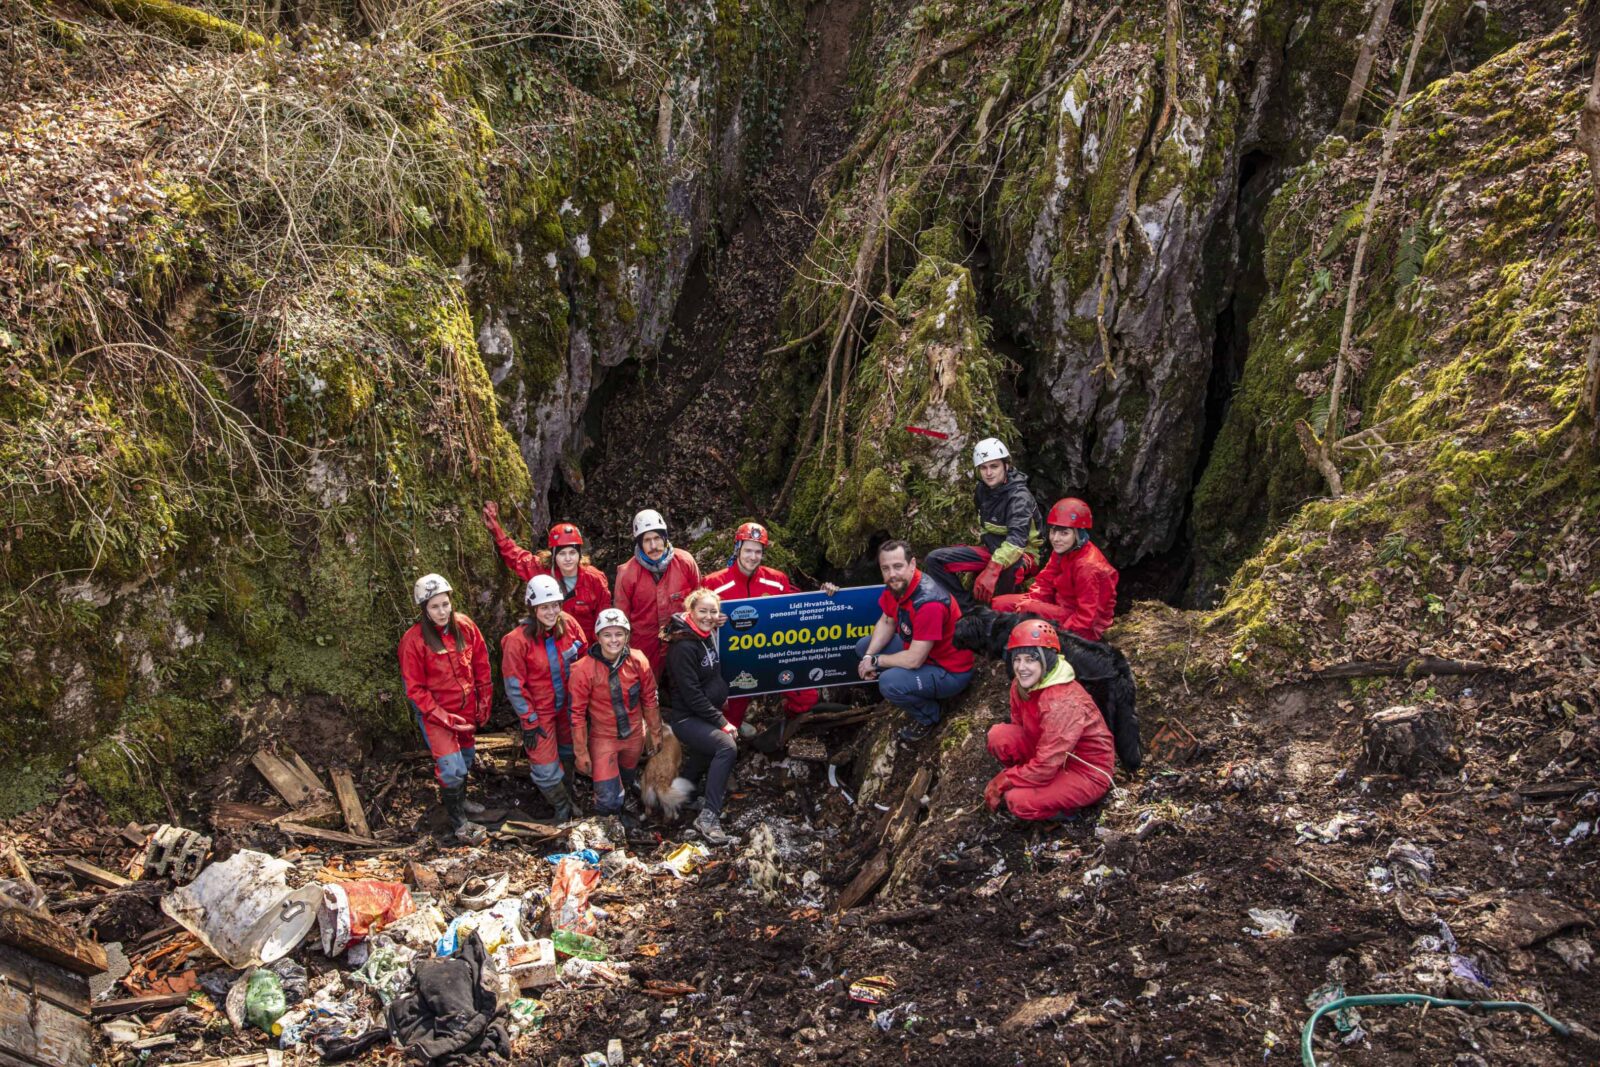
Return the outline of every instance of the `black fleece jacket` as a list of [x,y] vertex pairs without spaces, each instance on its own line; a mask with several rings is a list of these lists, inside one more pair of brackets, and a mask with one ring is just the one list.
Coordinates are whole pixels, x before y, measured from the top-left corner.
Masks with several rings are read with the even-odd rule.
[[662,703],[669,724],[696,717],[720,729],[728,723],[722,712],[728,696],[728,688],[720,673],[720,658],[714,639],[697,634],[681,612],[672,616],[665,628],[666,651]]

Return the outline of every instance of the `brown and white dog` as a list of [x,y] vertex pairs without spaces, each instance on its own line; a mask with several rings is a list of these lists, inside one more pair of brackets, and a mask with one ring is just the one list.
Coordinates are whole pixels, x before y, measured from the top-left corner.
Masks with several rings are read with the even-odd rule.
[[648,761],[642,772],[640,781],[641,797],[646,808],[658,811],[668,819],[674,819],[693,794],[693,782],[678,775],[683,762],[683,748],[669,727],[662,731],[662,743],[659,749]]

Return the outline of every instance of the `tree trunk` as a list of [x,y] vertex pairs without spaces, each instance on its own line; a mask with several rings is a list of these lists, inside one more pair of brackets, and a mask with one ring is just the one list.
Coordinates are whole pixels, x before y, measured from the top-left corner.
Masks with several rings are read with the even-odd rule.
[[1370,232],[1382,194],[1416,63],[1438,0],[1427,0],[1414,32],[1406,65],[1383,139],[1377,173],[1365,209],[1351,269],[1339,346],[1330,392],[1330,403],[1327,422],[1322,431],[1318,450],[1320,457],[1314,461],[1329,483],[1330,495],[1340,497],[1343,490],[1333,446],[1342,436],[1342,402],[1350,353],[1356,307]]
[[1369,26],[1362,38],[1347,94],[1336,128],[1338,134],[1348,137],[1354,132],[1362,100],[1369,82],[1377,48],[1387,28],[1395,0],[1376,0]]
[[[1600,229],[1600,52],[1597,51],[1591,85],[1584,107],[1580,123],[1580,139],[1587,153],[1595,197],[1594,212],[1597,229]],[[1592,434],[1600,434],[1600,307],[1596,307],[1597,320],[1592,335],[1586,365],[1586,373],[1581,403],[1590,421]]]

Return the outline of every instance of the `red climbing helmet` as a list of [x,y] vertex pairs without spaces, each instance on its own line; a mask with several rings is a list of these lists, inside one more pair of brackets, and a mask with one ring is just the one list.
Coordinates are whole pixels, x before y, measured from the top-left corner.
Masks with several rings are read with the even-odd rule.
[[1033,619],[1021,622],[1013,628],[1008,639],[1007,651],[1025,648],[1045,648],[1061,652],[1061,646],[1059,636],[1054,626],[1043,620]]
[[583,540],[580,530],[572,523],[558,523],[550,529],[548,537],[549,548],[553,551],[563,547],[572,546],[582,547]]
[[1059,500],[1052,506],[1047,519],[1047,525],[1079,529],[1091,529],[1093,524],[1091,509],[1082,499],[1068,497]]
[[735,541],[736,545],[745,541],[754,541],[764,546],[769,545],[769,537],[766,527],[758,523],[752,522],[747,522],[740,525],[735,532]]

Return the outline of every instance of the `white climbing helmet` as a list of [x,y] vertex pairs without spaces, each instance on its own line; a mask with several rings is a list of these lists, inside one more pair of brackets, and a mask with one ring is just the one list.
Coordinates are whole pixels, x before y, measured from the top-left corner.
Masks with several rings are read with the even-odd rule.
[[665,536],[667,532],[667,526],[660,513],[652,509],[645,509],[640,511],[635,515],[632,526],[634,539],[638,539],[647,532],[658,531]]
[[979,441],[974,448],[973,455],[973,467],[978,467],[995,460],[1006,460],[1010,458],[1010,454],[1005,444],[998,439],[990,437]]
[[537,575],[529,580],[525,593],[525,601],[531,607],[537,607],[544,604],[562,602],[564,598],[560,585],[555,578],[549,575]]
[[444,577],[436,573],[429,573],[416,580],[413,590],[413,598],[416,605],[421,606],[438,594],[452,592],[452,587]]
[[617,608],[608,608],[601,611],[596,618],[595,625],[595,632],[597,636],[603,630],[612,627],[619,627],[631,634],[631,625],[625,613]]

